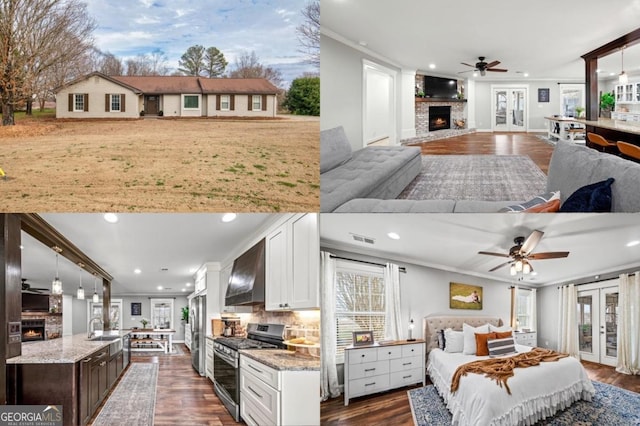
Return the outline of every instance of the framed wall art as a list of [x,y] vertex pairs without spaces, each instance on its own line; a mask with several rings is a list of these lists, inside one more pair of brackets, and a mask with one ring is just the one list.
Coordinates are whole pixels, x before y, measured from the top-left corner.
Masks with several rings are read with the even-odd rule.
[[546,103],[550,102],[550,89],[548,88],[539,88],[538,91],[538,102],[541,103]]
[[465,284],[450,282],[450,309],[459,309],[482,310],[483,304],[483,288],[480,286],[476,286]]
[[141,310],[141,303],[139,302],[132,302],[131,305],[131,315],[134,316],[138,316],[142,315]]

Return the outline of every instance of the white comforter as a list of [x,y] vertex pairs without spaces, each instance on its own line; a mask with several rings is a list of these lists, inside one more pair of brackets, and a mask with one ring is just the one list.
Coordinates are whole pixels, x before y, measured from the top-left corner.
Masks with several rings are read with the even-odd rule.
[[[446,353],[438,348],[430,352],[427,367],[429,376],[452,414],[454,425],[530,425],[541,419],[545,418],[581,399],[590,401],[595,392],[594,388],[584,369],[578,360],[571,357],[563,358],[556,362],[542,362],[539,366],[515,369],[515,375],[507,380],[512,394],[510,395],[494,381],[481,375],[471,373],[461,378],[458,391],[452,395],[450,391],[451,380],[458,366],[476,360],[490,358],[458,353]],[[531,347],[516,345],[516,349],[520,352],[530,351]]]

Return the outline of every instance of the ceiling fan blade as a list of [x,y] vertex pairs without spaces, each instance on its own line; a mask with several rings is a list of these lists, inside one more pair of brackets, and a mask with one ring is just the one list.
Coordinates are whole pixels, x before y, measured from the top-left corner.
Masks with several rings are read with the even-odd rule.
[[486,65],[486,68],[491,68],[500,64],[500,61],[496,61],[498,60],[494,61]]
[[468,66],[474,68],[475,68],[475,65],[473,65],[466,63],[462,63],[460,64]]
[[502,257],[508,258],[511,256],[508,254],[498,253],[482,251],[479,251],[478,254],[488,255]]
[[568,257],[568,256],[570,252],[566,251],[564,252],[547,252],[531,254],[532,255],[527,256],[527,259],[543,260],[547,259],[564,258]]
[[486,71],[495,72],[508,72],[508,70],[506,69],[489,68],[488,68],[487,67]]
[[520,254],[526,256],[530,254],[535,248],[538,244],[544,234],[544,232],[538,230],[534,230],[527,238],[524,242],[520,250]]
[[513,260],[501,264],[489,270],[489,272],[491,272],[496,271],[496,270],[501,268],[514,262]]
[[459,74],[463,73],[472,72],[476,70],[468,70],[464,71],[458,72]]

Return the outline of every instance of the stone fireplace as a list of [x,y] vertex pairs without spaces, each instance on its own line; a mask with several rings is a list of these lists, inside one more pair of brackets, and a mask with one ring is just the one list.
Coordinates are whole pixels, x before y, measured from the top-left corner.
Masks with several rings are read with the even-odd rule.
[[451,106],[431,106],[428,111],[428,128],[429,132],[451,128]]

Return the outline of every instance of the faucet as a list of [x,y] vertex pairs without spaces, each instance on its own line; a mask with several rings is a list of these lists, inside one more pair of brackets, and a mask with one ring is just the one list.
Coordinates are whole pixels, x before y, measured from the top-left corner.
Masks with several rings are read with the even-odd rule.
[[104,326],[103,320],[98,316],[96,316],[91,319],[88,324],[88,338],[90,339],[95,334],[95,330],[92,329],[92,326],[93,322],[97,320],[98,321]]

